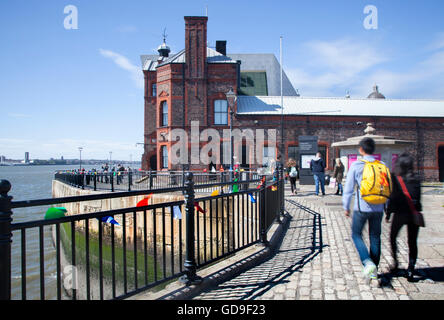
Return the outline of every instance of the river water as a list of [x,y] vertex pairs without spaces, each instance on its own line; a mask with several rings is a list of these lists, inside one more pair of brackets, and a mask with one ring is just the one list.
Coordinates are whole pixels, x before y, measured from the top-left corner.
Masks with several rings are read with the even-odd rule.
[[[13,196],[13,201],[40,199],[52,197],[52,182],[55,170],[70,170],[77,169],[79,165],[49,165],[47,166],[0,166],[0,179],[6,179],[11,183],[12,187],[9,195]],[[35,299],[40,299],[40,269],[39,246],[39,232],[38,227],[26,230],[26,299],[30,300]],[[45,291],[45,299],[56,299],[56,254],[55,249],[51,235],[51,228],[45,226],[44,231],[44,249]],[[12,299],[22,299],[21,262],[21,232],[13,232],[11,272],[12,274]],[[13,209],[13,223],[44,219],[45,212],[50,207],[48,206]],[[94,167],[98,168],[98,166],[87,166],[81,166],[88,170]]]

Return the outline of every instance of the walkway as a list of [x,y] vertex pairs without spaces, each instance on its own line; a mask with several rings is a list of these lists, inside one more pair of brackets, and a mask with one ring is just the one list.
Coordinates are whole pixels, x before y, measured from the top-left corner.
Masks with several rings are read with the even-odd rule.
[[[420,281],[411,284],[402,276],[391,278],[385,273],[391,260],[389,241],[389,225],[383,221],[382,250],[380,271],[383,275],[383,286],[379,287],[377,280],[367,285],[361,276],[362,266],[350,236],[351,219],[344,216],[341,204],[341,197],[332,195],[333,189],[327,190],[327,195],[321,198],[314,195],[310,186],[303,186],[297,196],[290,195],[288,189],[286,196],[286,209],[290,217],[289,224],[280,246],[275,255],[265,262],[214,288],[199,295],[194,299],[287,299],[324,299],[328,300],[343,299],[360,300],[358,299],[374,300],[444,299],[444,208],[444,195],[424,195],[423,199],[427,228],[421,229],[419,240],[419,258],[417,264]],[[406,231],[404,227],[399,236],[399,257],[402,268],[407,268],[408,248],[406,242]],[[322,235],[322,249],[320,246]]]

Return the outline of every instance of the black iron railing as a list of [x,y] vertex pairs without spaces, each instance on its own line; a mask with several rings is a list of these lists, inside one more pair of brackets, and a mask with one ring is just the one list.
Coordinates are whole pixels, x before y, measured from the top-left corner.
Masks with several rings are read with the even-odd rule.
[[[261,184],[259,179],[241,181],[194,184],[194,174],[187,172],[184,186],[168,188],[108,193],[82,196],[22,201],[12,201],[12,197],[8,195],[11,185],[6,179],[0,181],[0,299],[6,300],[11,299],[86,299],[121,299],[160,285],[177,278],[188,284],[200,283],[196,270],[256,243],[267,243],[266,233],[272,223],[279,218],[284,189],[282,180],[277,179]],[[141,207],[133,207],[89,213],[82,213],[49,220],[39,220],[16,223],[12,221],[12,209],[68,204],[147,195],[148,193],[177,195],[181,200],[152,204]],[[195,192],[201,189],[232,187],[236,184],[243,187],[237,192],[220,194],[216,196],[195,197]],[[11,260],[11,247],[16,241],[20,244],[16,246],[15,259]],[[30,255],[37,261],[38,267],[28,265]],[[112,216],[119,225],[102,222]],[[12,270],[19,275],[11,286],[11,276]],[[47,287],[50,276],[55,277],[52,288]],[[32,249],[30,241],[38,241],[37,249]],[[28,293],[33,280],[33,297]],[[50,265],[55,269],[52,275],[47,270]],[[51,244],[45,237],[50,232]],[[54,251],[53,255],[47,254],[48,248]],[[12,288],[16,294],[11,294]]]
[[[128,171],[98,172],[90,172],[80,173],[78,172],[60,171],[55,173],[54,179],[82,189],[86,188],[96,190],[122,191],[141,190],[148,190],[181,186],[183,187],[185,181],[184,177],[185,173],[182,171]],[[231,172],[227,171],[222,172],[198,173],[194,173],[194,181],[196,185],[203,184],[209,184],[222,183],[230,181],[230,176]],[[240,180],[252,180],[259,179],[258,173],[254,171],[241,171],[239,175]]]

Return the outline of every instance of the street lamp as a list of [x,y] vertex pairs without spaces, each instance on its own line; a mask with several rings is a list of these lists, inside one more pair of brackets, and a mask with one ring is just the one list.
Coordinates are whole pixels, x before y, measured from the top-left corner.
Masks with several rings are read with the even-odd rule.
[[80,165],[79,163],[80,168],[80,172],[82,168],[81,167],[81,153],[83,149],[82,147],[78,147],[78,148],[80,155],[79,161]]
[[230,156],[231,176],[231,181],[233,181],[234,165],[234,157],[233,150],[234,152],[233,139],[232,129],[234,110],[234,104],[237,100],[237,96],[233,90],[231,86],[229,91],[225,93],[227,99],[230,115]]

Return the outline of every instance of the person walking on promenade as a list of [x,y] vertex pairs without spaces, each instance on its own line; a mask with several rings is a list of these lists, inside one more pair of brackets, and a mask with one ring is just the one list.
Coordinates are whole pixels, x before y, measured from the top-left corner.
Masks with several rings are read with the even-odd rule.
[[424,226],[423,223],[418,223],[414,217],[422,211],[421,196],[421,190],[420,179],[414,172],[413,158],[408,153],[404,153],[397,159],[394,170],[393,189],[386,212],[386,222],[390,221],[391,213],[393,216],[390,233],[390,239],[392,255],[394,263],[390,268],[391,273],[397,273],[399,264],[397,257],[397,237],[400,230],[403,225],[407,225],[407,231],[409,251],[409,260],[407,272],[407,280],[410,282],[414,281],[414,270],[418,254],[417,239],[420,225]]
[[298,173],[299,169],[296,162],[293,158],[290,158],[287,164],[287,172],[290,182],[291,187],[291,191],[293,194],[297,194],[296,179],[297,181]]
[[317,151],[316,158],[311,160],[310,164],[310,168],[313,174],[315,182],[316,189],[315,190],[316,195],[319,195],[319,184],[321,187],[322,195],[325,195],[325,163],[323,159],[321,157],[321,153]]
[[344,171],[344,166],[341,161],[340,158],[337,158],[336,161],[336,165],[334,169],[334,177],[338,186],[338,188],[335,194],[336,195],[342,195],[343,193],[343,188],[342,183]]
[[[342,201],[346,216],[350,217],[350,204],[354,191],[355,185],[357,185],[352,221],[352,238],[363,266],[363,274],[367,281],[378,278],[377,269],[380,261],[381,245],[381,225],[385,204],[389,198],[392,186],[390,173],[387,167],[372,156],[375,150],[375,143],[373,139],[369,138],[365,138],[360,141],[359,152],[363,158],[353,163],[347,174]],[[362,237],[362,230],[368,220],[369,226],[370,250],[366,247]]]

